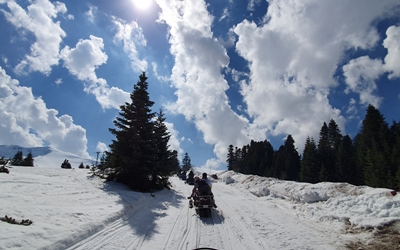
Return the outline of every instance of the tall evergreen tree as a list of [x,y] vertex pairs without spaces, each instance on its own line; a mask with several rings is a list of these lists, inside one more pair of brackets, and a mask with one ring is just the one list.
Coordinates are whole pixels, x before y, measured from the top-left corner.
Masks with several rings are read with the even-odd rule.
[[243,161],[242,157],[243,153],[242,155],[242,149],[237,147],[235,147],[235,162],[233,166],[233,170],[237,172],[242,172]]
[[165,123],[166,118],[164,116],[162,110],[160,110],[154,123],[154,133],[156,140],[156,153],[155,168],[152,172],[152,186],[161,189],[164,187],[169,186],[168,177],[176,171],[176,160],[177,154],[169,149],[169,144],[170,135],[166,126]]
[[365,160],[364,175],[365,184],[372,187],[389,187],[387,186],[388,184],[386,178],[385,165],[385,161],[382,153],[378,151],[375,145],[367,149],[367,152]]
[[[363,182],[359,184],[365,184],[373,186],[380,185],[379,183],[388,183],[386,179],[395,173],[390,173],[390,157],[391,153],[390,146],[390,133],[389,128],[382,114],[373,105],[369,105],[366,112],[366,115],[362,123],[361,129],[355,140],[357,159],[357,170],[362,171],[364,178]],[[379,175],[373,175],[379,173]]]
[[392,169],[391,173],[395,174],[394,181],[394,187],[392,188],[400,189],[400,135],[398,135],[397,138],[396,144],[394,145],[391,157],[391,163]]
[[315,142],[313,138],[307,137],[303,153],[303,156],[301,162],[300,180],[303,182],[316,183],[319,181],[319,172],[320,172],[318,159],[317,156],[317,147]]
[[227,158],[226,162],[228,163],[228,167],[227,165],[228,170],[233,170],[234,166],[235,160],[234,148],[232,144],[230,146],[229,144]]
[[148,84],[145,71],[139,77],[139,81],[134,85],[134,89],[130,96],[131,102],[120,106],[119,116],[114,121],[115,128],[109,128],[110,132],[117,138],[111,142],[108,163],[113,172],[108,179],[114,179],[118,182],[128,185],[132,189],[142,191],[147,191],[155,187],[152,185],[154,177],[158,175],[158,154],[157,139],[155,131],[155,124],[154,122],[155,114],[150,108],[155,104],[150,99],[148,91]]
[[190,170],[192,166],[191,164],[191,160],[187,152],[186,152],[182,161],[182,170],[187,171],[189,171]]
[[321,128],[319,136],[318,146],[317,150],[318,154],[318,159],[320,163],[320,168],[324,172],[319,174],[321,178],[320,181],[334,181],[335,179],[334,153],[333,152],[329,138],[329,130],[327,124],[324,122],[322,127]]
[[351,139],[349,135],[345,135],[341,141],[337,154],[336,167],[338,171],[338,181],[342,182],[346,182],[352,184],[357,184],[358,182],[356,166],[356,159],[355,148]]
[[27,156],[23,159],[23,161],[22,165],[25,166],[34,166],[34,161],[33,156],[31,152],[29,152]]
[[285,180],[287,177],[285,166],[286,166],[285,157],[286,157],[285,153],[285,149],[284,145],[281,145],[274,155],[273,165],[271,173],[272,173],[270,177],[273,177]]
[[330,147],[336,152],[334,153],[336,153],[338,149],[341,142],[341,140],[343,137],[337,123],[336,124],[335,120],[331,119],[328,125],[328,138]]
[[284,145],[285,155],[285,167],[287,178],[287,180],[292,180],[297,181],[299,180],[300,164],[300,157],[296,149],[294,144],[295,142],[292,136],[288,135]]
[[273,160],[275,152],[274,148],[273,147],[269,141],[265,140],[263,144],[264,144],[264,155],[262,161],[263,159],[263,166],[265,170],[264,171],[263,175],[265,176],[269,176],[268,174],[271,169],[272,169],[273,164]]
[[22,151],[18,151],[14,156],[12,160],[11,161],[11,165],[20,166],[23,162],[23,155]]

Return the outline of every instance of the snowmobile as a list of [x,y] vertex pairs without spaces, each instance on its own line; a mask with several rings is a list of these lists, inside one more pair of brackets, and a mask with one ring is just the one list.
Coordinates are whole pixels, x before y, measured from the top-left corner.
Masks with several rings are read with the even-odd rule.
[[200,190],[203,188],[198,188],[201,189],[197,191],[195,196],[189,201],[189,207],[191,208],[195,207],[196,211],[197,214],[201,217],[211,217],[211,210],[212,208],[216,208],[215,202],[213,196],[213,194],[208,191],[210,189],[206,190]]

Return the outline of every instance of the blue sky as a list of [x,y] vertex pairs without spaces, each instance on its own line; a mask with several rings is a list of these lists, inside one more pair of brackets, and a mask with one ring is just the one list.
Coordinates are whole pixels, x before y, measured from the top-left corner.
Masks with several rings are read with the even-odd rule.
[[[389,123],[400,120],[400,4],[398,0],[318,1],[299,0],[251,1],[216,0],[125,0],[51,1],[47,0],[15,1],[0,0],[0,144],[30,147],[47,145],[85,157],[96,157],[95,151],[106,151],[113,137],[107,129],[112,127],[120,105],[127,101],[141,72],[147,71],[150,97],[155,103],[153,111],[164,110],[171,136],[170,146],[182,155],[187,151],[194,166],[218,169],[226,168],[227,149],[230,144],[240,147],[249,143],[251,139],[258,141],[268,139],[277,150],[288,134],[292,135],[301,154],[308,135],[316,138],[323,123],[333,119],[338,123],[342,133],[354,137],[359,130],[368,103],[379,109]],[[146,8],[144,2],[151,2]]]

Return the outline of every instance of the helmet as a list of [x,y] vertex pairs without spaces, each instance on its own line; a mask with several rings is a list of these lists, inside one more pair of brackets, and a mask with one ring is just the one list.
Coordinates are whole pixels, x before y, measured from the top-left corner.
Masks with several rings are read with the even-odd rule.
[[194,182],[197,182],[201,179],[197,176],[194,177]]
[[207,178],[207,173],[204,172],[202,175],[203,180],[204,179]]

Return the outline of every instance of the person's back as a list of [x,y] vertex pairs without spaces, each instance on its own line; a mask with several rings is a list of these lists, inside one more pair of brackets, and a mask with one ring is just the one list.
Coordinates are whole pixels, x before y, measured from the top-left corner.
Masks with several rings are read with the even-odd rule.
[[211,189],[210,187],[204,179],[203,179],[198,182],[198,187],[197,187],[199,195],[207,195],[211,194]]

